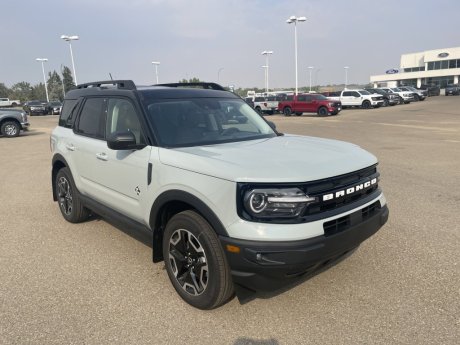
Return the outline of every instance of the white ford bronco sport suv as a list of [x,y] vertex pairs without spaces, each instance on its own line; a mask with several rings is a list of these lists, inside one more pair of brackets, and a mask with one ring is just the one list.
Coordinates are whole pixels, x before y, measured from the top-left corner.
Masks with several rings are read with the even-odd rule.
[[210,309],[225,303],[235,292],[276,289],[343,256],[380,229],[389,216],[386,201],[380,189],[376,158],[356,145],[333,140],[282,134],[239,97],[214,83],[168,84],[137,88],[131,80],[83,83],[67,93],[58,125],[51,134],[53,196],[66,220],[73,223],[82,222],[92,213],[111,219],[118,227],[149,235],[152,247],[154,263],[163,260],[172,285],[184,300],[197,308]]

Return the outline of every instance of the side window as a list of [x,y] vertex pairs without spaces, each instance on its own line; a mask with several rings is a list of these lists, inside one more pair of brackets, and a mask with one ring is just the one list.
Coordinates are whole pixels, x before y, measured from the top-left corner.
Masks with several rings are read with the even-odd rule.
[[356,97],[360,97],[360,94],[357,92],[351,92],[351,96]]
[[352,96],[352,93],[348,91],[344,91],[346,92],[343,92],[342,96]]
[[305,97],[305,101],[308,102],[312,102],[313,100],[313,96],[311,95],[306,95]]
[[59,120],[59,126],[70,128],[72,124],[71,120],[72,116],[70,116],[76,105],[78,100],[76,99],[66,99],[63,104],[62,109]]
[[74,132],[84,135],[100,139],[104,139],[104,122],[105,118],[104,115],[105,99],[101,98],[88,98],[85,102],[81,111],[78,122]]
[[297,100],[300,102],[305,102],[306,100],[306,95],[298,95]]
[[141,144],[145,143],[144,137],[142,133],[140,122],[138,118],[136,110],[133,105],[130,101],[126,99],[116,98],[110,98],[108,101],[108,105],[106,127],[106,137],[116,132],[132,132],[136,138],[136,143]]

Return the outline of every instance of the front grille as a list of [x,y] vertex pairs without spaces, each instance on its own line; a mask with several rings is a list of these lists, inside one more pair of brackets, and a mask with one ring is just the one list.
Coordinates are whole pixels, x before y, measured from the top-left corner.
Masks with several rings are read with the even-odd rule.
[[[317,198],[319,201],[308,205],[302,216],[307,217],[336,209],[359,201],[367,197],[378,189],[378,182],[379,174],[376,169],[376,165],[366,169],[320,181],[299,186],[308,196]],[[335,196],[342,191],[346,191],[356,186],[360,185],[373,180],[377,181],[377,182],[368,187],[336,198]],[[331,194],[335,197],[325,201],[325,196],[330,196]]]

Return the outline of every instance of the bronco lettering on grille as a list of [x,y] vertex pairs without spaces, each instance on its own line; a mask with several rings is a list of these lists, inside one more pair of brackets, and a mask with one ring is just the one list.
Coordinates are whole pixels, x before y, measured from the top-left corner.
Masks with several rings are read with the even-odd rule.
[[322,201],[327,201],[335,199],[353,194],[359,191],[367,189],[372,186],[376,184],[377,184],[377,178],[373,178],[372,180],[354,186],[343,190],[336,191],[332,193],[326,194],[322,196]]

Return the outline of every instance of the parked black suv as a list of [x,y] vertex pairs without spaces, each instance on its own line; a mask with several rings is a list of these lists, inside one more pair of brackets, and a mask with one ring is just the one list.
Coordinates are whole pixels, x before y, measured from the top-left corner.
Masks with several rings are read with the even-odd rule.
[[47,114],[47,110],[45,106],[43,105],[41,101],[29,101],[24,104],[23,109],[30,115],[45,115]]
[[426,85],[427,84],[422,84],[418,89],[422,90],[426,90],[428,96],[439,96],[440,94],[440,87],[434,84]]

